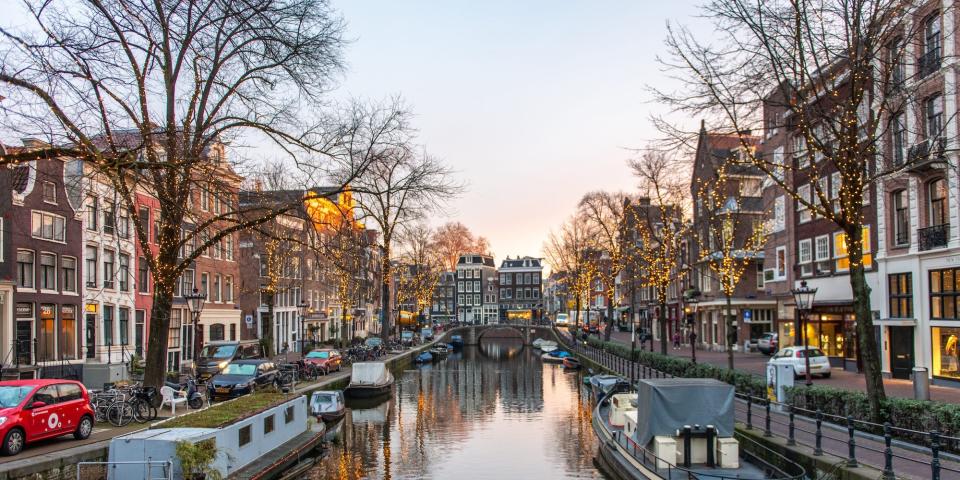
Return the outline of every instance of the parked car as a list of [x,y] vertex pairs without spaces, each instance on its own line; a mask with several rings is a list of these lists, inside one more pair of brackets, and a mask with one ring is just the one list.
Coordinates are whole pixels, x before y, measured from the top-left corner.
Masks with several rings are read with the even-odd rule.
[[763,334],[757,341],[757,349],[762,353],[768,355],[772,355],[777,352],[779,344],[777,333],[768,332]]
[[93,430],[95,414],[90,404],[89,393],[80,382],[64,380],[39,380],[0,381],[0,436],[3,440],[0,450],[5,455],[17,455],[27,443],[68,434],[80,440],[88,438]]
[[257,359],[262,358],[262,351],[258,340],[251,341],[213,341],[209,342],[201,349],[198,362],[199,366],[198,376],[201,380],[205,380],[217,374],[231,362],[234,360],[247,359]]
[[414,332],[407,330],[401,331],[401,340],[403,344],[409,346],[414,343]]
[[314,365],[319,368],[325,373],[333,371],[340,371],[342,367],[342,357],[339,351],[331,349],[318,349],[310,352],[304,357],[304,361],[308,364]]
[[813,347],[785,347],[770,359],[768,363],[773,364],[788,364],[793,366],[796,378],[805,377],[806,373],[806,368],[805,355],[809,355],[809,359],[811,375],[820,375],[824,378],[829,378],[831,375],[831,366],[828,358],[819,348]]
[[252,360],[236,360],[231,362],[210,380],[213,386],[212,398],[236,397],[251,393],[258,389],[274,384],[277,378],[278,370],[275,364],[269,360],[256,359]]
[[564,313],[560,313],[556,314],[555,322],[554,322],[556,326],[565,326],[569,323],[569,318],[568,314]]

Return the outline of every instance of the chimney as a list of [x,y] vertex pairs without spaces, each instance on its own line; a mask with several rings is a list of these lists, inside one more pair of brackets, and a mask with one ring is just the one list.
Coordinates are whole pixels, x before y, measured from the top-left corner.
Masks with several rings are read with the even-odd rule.
[[649,206],[650,204],[650,198],[648,197],[639,197],[638,200],[638,204],[641,206]]

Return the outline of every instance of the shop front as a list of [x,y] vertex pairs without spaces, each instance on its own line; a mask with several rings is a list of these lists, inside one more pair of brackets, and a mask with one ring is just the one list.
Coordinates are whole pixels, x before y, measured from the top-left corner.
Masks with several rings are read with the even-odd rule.
[[843,368],[844,370],[858,372],[862,370],[857,345],[856,324],[852,304],[842,305],[819,306],[815,305],[813,309],[807,316],[804,332],[808,346],[816,347],[823,351],[829,358],[832,366]]

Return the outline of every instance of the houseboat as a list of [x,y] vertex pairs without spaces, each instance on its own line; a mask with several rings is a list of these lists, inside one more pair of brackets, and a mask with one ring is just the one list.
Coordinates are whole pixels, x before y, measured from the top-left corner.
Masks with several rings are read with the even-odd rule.
[[390,392],[394,382],[394,376],[389,370],[384,362],[361,362],[353,364],[350,381],[345,390],[346,396],[356,398],[367,398],[381,396]]

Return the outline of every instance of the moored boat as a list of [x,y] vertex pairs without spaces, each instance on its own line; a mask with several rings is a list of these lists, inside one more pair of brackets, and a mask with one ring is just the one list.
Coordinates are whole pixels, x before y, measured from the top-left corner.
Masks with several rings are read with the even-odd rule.
[[542,338],[536,338],[530,345],[536,349],[540,349],[541,345],[548,340],[546,340]]
[[309,404],[310,414],[326,422],[331,422],[341,418],[345,415],[346,410],[346,406],[342,390],[328,391],[325,390],[312,392]]
[[576,357],[570,356],[562,359],[563,367],[567,370],[576,370],[581,368],[581,363]]
[[623,480],[646,479],[714,478],[751,480],[804,478],[804,467],[756,443],[750,445],[752,452],[741,455],[740,442],[749,440],[734,438],[734,386],[712,379],[642,379],[636,392],[627,381],[618,381],[595,406],[592,425],[600,441],[598,464],[610,477]]
[[434,356],[428,351],[424,351],[415,357],[414,362],[419,363],[430,363],[434,360]]
[[385,362],[361,362],[353,364],[352,369],[350,382],[345,390],[345,394],[350,397],[359,398],[366,398],[379,396],[389,393],[394,382],[394,376],[387,368]]
[[464,344],[463,339],[461,335],[452,335],[451,338],[451,345],[455,348],[462,348]]
[[615,375],[602,375],[594,375],[590,377],[590,384],[592,392],[593,401],[597,402],[605,396],[618,382],[625,381],[623,378]]
[[548,353],[557,350],[559,347],[557,342],[547,340],[541,343],[539,348],[543,352]]

